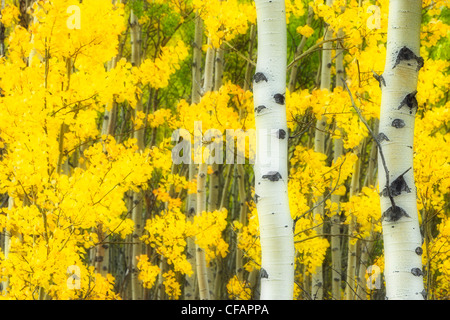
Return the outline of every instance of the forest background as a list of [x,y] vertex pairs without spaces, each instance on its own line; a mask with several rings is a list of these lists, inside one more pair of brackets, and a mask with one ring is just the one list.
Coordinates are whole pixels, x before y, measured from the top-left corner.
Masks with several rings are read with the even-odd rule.
[[[252,94],[252,79],[257,56],[256,11],[252,0],[52,0],[2,0],[0,34],[0,222],[1,234],[0,271],[3,299],[198,299],[206,284],[199,282],[199,270],[206,273],[209,299],[259,299],[261,252],[253,170],[250,162],[254,149],[212,136],[231,130],[239,137],[254,128],[255,111]],[[384,258],[377,174],[377,147],[350,100],[350,91],[364,119],[376,133],[381,100],[380,77],[385,64],[388,1],[335,0],[330,7],[322,1],[286,0],[288,43],[288,76],[286,97],[289,147],[289,206],[293,220],[296,257],[294,299],[384,299]],[[450,2],[423,0],[420,56],[425,62],[418,79],[414,153],[414,170],[423,247],[424,283],[427,299],[450,299],[450,102],[449,98]],[[192,138],[202,130],[205,157],[218,142],[248,158],[216,164],[174,163],[173,149],[189,137],[172,134],[183,128]],[[331,88],[321,89],[322,51],[330,51]],[[325,133],[325,151],[314,150],[314,138],[318,131]],[[324,275],[320,288],[313,285],[312,279],[319,271]],[[331,39],[323,37],[327,27],[336,30]],[[206,269],[196,268],[204,258]]]

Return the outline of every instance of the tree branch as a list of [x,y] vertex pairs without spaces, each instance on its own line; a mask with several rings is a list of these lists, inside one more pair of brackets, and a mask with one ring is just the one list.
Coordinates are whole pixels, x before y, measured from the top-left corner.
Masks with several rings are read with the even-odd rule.
[[355,103],[352,95],[351,92],[348,87],[346,81],[342,78],[341,78],[345,88],[349,95],[351,100],[352,106],[354,108],[358,115],[360,119],[366,127],[374,140],[378,147],[379,152],[385,172],[386,178],[386,187],[387,193],[392,205],[392,209],[395,209],[396,207],[392,194],[391,194],[389,178],[389,172],[384,155],[382,149],[381,145],[377,137],[371,129],[370,127],[362,115],[360,111],[357,107]]

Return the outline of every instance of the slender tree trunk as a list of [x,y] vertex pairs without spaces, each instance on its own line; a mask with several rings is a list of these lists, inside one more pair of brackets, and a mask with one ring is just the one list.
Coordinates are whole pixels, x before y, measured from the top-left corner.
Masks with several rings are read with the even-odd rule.
[[[3,253],[4,251],[4,256],[5,260],[9,258],[8,257],[10,250],[10,246],[12,234],[12,232],[10,229],[9,231],[5,229],[4,236],[5,237],[4,244]],[[9,280],[8,278],[2,282],[2,294],[5,295],[7,294],[7,290],[9,285]],[[8,210],[12,210],[14,206],[14,198],[10,196],[8,198]],[[10,215],[8,213],[7,219],[9,219]]]
[[[212,173],[210,176],[209,196],[208,203],[208,207],[210,212],[220,209],[220,167],[218,163],[212,163]],[[215,65],[214,76],[214,90],[219,91],[223,83],[223,78],[225,59],[225,51],[222,46],[216,49]],[[223,263],[222,259],[219,255],[216,259],[216,268],[214,277],[214,281],[212,284],[211,292],[214,294],[214,299],[220,299],[222,291],[223,275]]]
[[[110,248],[108,244],[99,244],[95,251],[95,265],[97,272],[104,276],[109,272],[109,262]],[[111,102],[111,107],[105,106],[105,110],[103,118],[101,134],[104,135],[112,135],[115,123],[115,118],[117,103],[114,101]],[[119,56],[112,58],[107,64],[107,72],[115,68],[117,60],[119,59]],[[103,229],[103,225],[99,225],[98,230],[99,235],[99,239],[107,240],[105,237],[106,235]]]
[[[109,105],[105,106],[105,109],[103,118],[101,134],[104,135],[112,135],[114,131],[115,121],[115,119],[117,104],[115,101],[112,101],[110,107]],[[117,62],[120,58],[120,56],[118,56],[113,58],[108,62],[107,67],[107,71],[111,71],[110,70],[115,68]]]
[[[196,248],[196,255],[197,277],[199,287],[200,299],[203,300],[210,300],[211,296],[209,288],[209,283],[208,270],[204,248],[203,249],[198,246]],[[202,161],[198,168],[197,185],[197,215],[201,215],[207,208],[206,184],[207,176],[207,163],[203,162],[207,159],[201,159],[204,157],[199,157]],[[203,87],[203,93],[210,92],[213,88],[214,64],[215,49],[211,47],[211,42],[208,38],[208,47],[205,62],[204,82]],[[200,147],[200,150],[195,150],[195,152],[199,152],[202,156],[202,151]],[[201,134],[201,127],[200,128],[196,128],[193,130],[199,130]]]
[[[196,104],[200,102],[201,96],[202,47],[203,39],[203,20],[197,12],[195,18],[195,30],[193,48],[192,77],[192,90],[191,95],[192,103]],[[194,272],[192,276],[187,276],[185,282],[184,293],[186,301],[195,299],[196,279],[196,272]],[[197,196],[195,192],[188,195],[187,202],[187,219],[192,222],[197,210]],[[187,254],[188,260],[192,266],[196,266],[196,256],[195,243],[194,239],[190,238],[187,241]],[[197,178],[198,170],[198,165],[192,162],[192,158],[189,167],[189,181],[193,181]]]
[[260,227],[260,238],[262,254],[262,264],[260,273],[261,281],[261,299],[292,299],[294,286],[294,260],[295,254],[293,238],[293,223],[290,213],[287,189],[288,183],[287,156],[287,126],[285,105],[287,44],[285,7],[284,0],[256,0],[258,39],[258,58],[255,75],[253,79],[257,151],[257,155],[254,167],[255,175],[255,195]]
[[[367,300],[367,285],[365,277],[366,272],[369,265],[370,253],[373,247],[373,221],[371,221],[371,228],[369,236],[365,241],[360,241],[360,256],[358,276],[357,278],[358,284],[356,293],[358,298],[362,300]],[[366,174],[366,179],[364,185],[368,187],[372,187],[374,185],[376,164],[377,148],[374,142],[370,152]],[[378,122],[375,118],[374,124],[375,130],[373,130],[376,135],[378,132]]]
[[[245,172],[243,164],[237,164],[237,176],[239,195],[239,207],[240,205],[239,221],[242,225],[246,225],[245,224],[247,217],[246,194],[245,183]],[[243,263],[244,256],[244,252],[240,249],[236,249],[236,274],[239,280],[243,282],[244,267],[243,269],[244,261]]]
[[378,137],[381,145],[378,174],[379,178],[385,260],[386,299],[401,300],[423,300],[426,295],[424,290],[421,255],[422,238],[420,233],[416,200],[416,189],[414,180],[413,161],[414,121],[418,105],[416,100],[418,72],[423,65],[423,60],[420,56],[420,32],[422,8],[422,0],[391,0],[389,6],[389,15],[387,39],[386,66],[380,82],[382,90],[380,121]]
[[[249,40],[248,56],[248,60],[246,66],[245,76],[243,86],[243,90],[245,91],[249,90],[249,89],[251,85],[251,80],[252,76],[253,66],[251,62],[249,62],[253,60],[253,54],[255,45],[256,35],[256,27],[253,23],[250,27]],[[241,113],[241,118],[242,116],[242,111],[240,111]]]
[[[350,213],[351,215],[348,230],[348,249],[347,266],[347,270],[345,296],[345,300],[353,300],[355,297],[356,289],[355,285],[356,277],[356,265],[357,243],[353,243],[353,234],[356,228],[356,218],[354,214]],[[356,151],[358,155],[358,159],[355,163],[351,182],[349,198],[354,196],[358,193],[359,189],[359,183],[361,167],[361,160],[360,147],[357,147],[355,151]]]
[[[200,298],[202,300],[210,300],[210,295],[208,277],[208,271],[204,249],[197,246],[196,252],[197,274],[199,290]],[[206,210],[206,190],[207,168],[207,163],[203,163],[199,165],[199,171],[197,179],[197,214],[200,215]]]
[[[132,288],[132,300],[143,300],[143,287],[138,278],[137,257],[142,254],[142,245],[139,239],[142,235],[144,224],[142,215],[143,211],[143,195],[139,192],[133,192],[132,213],[132,219],[134,223],[134,231],[132,241],[132,258],[131,256],[132,268],[131,280]],[[130,14],[131,34],[131,64],[139,68],[141,61],[141,30],[137,17],[132,10]],[[134,131],[134,137],[137,141],[138,149],[143,150],[145,146],[144,135],[144,128],[141,128]],[[134,112],[135,117],[141,112],[143,112],[143,104],[140,96],[139,95]]]
[[[321,71],[321,82],[320,87],[323,91],[325,89],[329,91],[331,90],[331,56],[332,42],[325,42],[323,45]],[[322,116],[320,120],[317,122],[316,127],[314,143],[314,148],[316,152],[325,153],[325,142],[326,136],[325,132],[327,120],[326,116]],[[312,276],[312,296],[314,300],[323,300],[323,266],[318,266],[316,271]],[[314,216],[318,215],[324,218],[324,211],[323,196],[319,196],[317,199],[317,203],[321,203],[314,210]],[[333,32],[328,25],[325,28],[324,40],[328,40],[332,38]],[[323,234],[323,226],[321,222],[315,221],[315,224],[320,223],[315,229],[318,235]],[[326,3],[329,7],[332,5],[333,0],[327,0]]]
[[[342,260],[341,240],[340,233],[341,235],[340,200],[341,196],[332,194],[331,197],[331,202],[337,204],[337,210],[331,217],[331,240],[332,278],[332,289],[331,294],[333,300],[341,300],[341,286],[342,276],[341,278],[342,267],[341,258]],[[336,87],[343,87],[342,79],[344,72],[344,54],[343,43],[338,40],[336,44]],[[334,161],[336,162],[343,154],[343,142],[341,138],[334,140]],[[343,32],[341,28],[336,35],[339,38],[343,37]]]

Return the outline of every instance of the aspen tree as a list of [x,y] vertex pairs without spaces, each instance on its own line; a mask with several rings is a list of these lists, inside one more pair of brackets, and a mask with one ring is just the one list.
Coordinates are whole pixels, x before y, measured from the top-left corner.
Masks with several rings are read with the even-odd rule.
[[[96,256],[94,260],[97,272],[104,276],[108,273],[109,269],[109,263],[110,249],[109,245],[100,243],[96,249]],[[110,105],[106,105],[103,117],[102,127],[101,132],[102,136],[106,135],[107,136],[113,134],[113,130],[115,123],[115,117],[117,105],[116,101],[112,101]],[[119,54],[108,61],[106,66],[106,70],[109,71],[115,68],[119,59],[120,61],[120,54]],[[99,235],[101,240],[106,240],[105,234],[102,230],[103,226],[99,224]],[[116,0],[113,0],[111,3],[116,4]]]
[[[359,266],[359,270],[357,274],[357,289],[356,294],[358,298],[362,300],[366,300],[367,296],[366,291],[367,285],[365,277],[369,263],[370,256],[369,253],[373,246],[374,222],[372,219],[371,224],[372,224],[369,236],[367,241],[360,241],[360,251]],[[365,182],[365,186],[372,188],[374,184],[374,179],[375,175],[376,167],[377,148],[374,142],[370,151],[367,169],[366,173]],[[378,125],[378,119],[374,119],[374,123],[373,125],[375,129],[374,131],[377,135]]]
[[[192,78],[191,99],[194,104],[199,103],[201,98],[201,77],[203,30],[203,21],[199,13],[195,12],[195,29],[193,47]],[[191,276],[187,276],[186,278],[184,290],[185,299],[195,299],[196,278],[196,272]],[[187,219],[192,222],[197,210],[197,196],[195,192],[188,195],[187,202]],[[191,265],[196,265],[195,242],[190,236],[187,241],[188,258]],[[189,181],[193,181],[196,177],[198,172],[198,167],[190,158],[189,169]]]
[[[113,130],[115,123],[115,117],[117,105],[116,101],[112,101],[110,106],[108,105],[105,106],[105,110],[103,118],[101,133],[103,135],[111,135],[113,134]],[[117,64],[117,61],[121,59],[119,55],[117,56],[112,58],[107,64],[107,71],[111,71],[110,70],[115,68]]]
[[[341,260],[342,258],[340,230],[341,226],[340,215],[340,200],[341,196],[336,194],[331,194],[331,202],[337,204],[337,208],[335,212],[333,212],[330,219],[331,221],[331,226],[330,230],[331,234],[331,251],[332,269],[331,273],[332,287],[331,294],[333,300],[341,300],[341,267],[342,269]],[[336,80],[336,87],[343,87],[342,76],[344,72],[344,67],[343,63],[344,59],[344,53],[343,44],[339,39],[336,45],[336,71],[337,75]],[[334,151],[333,158],[335,163],[343,154],[343,142],[341,138],[334,139]],[[341,28],[337,34],[338,38],[343,38],[343,32]]]
[[422,261],[422,241],[419,226],[414,177],[413,160],[414,121],[418,106],[416,97],[417,91],[418,72],[423,65],[424,61],[420,56],[420,32],[422,8],[422,0],[394,0],[389,3],[386,62],[384,71],[380,78],[380,82],[382,93],[380,119],[378,139],[380,146],[378,161],[378,171],[380,190],[380,198],[385,260],[386,299],[403,300],[423,300],[426,295],[423,284]]
[[288,181],[287,158],[287,128],[285,102],[286,80],[286,53],[287,49],[285,0],[256,0],[258,45],[256,72],[253,78],[257,154],[254,167],[255,177],[255,197],[260,227],[260,238],[262,257],[260,274],[261,280],[261,299],[292,299],[294,286],[294,259],[293,222],[290,213],[287,189]]
[[[220,190],[219,164],[215,162],[211,164],[212,170],[210,177],[208,205],[208,211],[212,212],[220,208],[220,200],[219,196]],[[215,65],[214,70],[214,90],[219,91],[222,85],[223,81],[224,63],[225,51],[223,48],[223,44],[220,47],[216,49]],[[212,282],[212,286],[211,291],[216,299],[220,298],[222,274],[223,274],[221,257],[219,255],[216,259],[216,268],[214,276],[214,282]]]
[[[139,241],[140,236],[142,235],[144,224],[142,215],[143,209],[143,203],[142,194],[137,192],[133,192],[132,213],[132,219],[134,223],[134,231],[132,239],[132,257],[131,261],[132,271],[131,275],[132,299],[135,300],[143,300],[143,288],[138,278],[137,265],[137,257],[142,254],[142,245]],[[138,19],[132,9],[130,14],[131,36],[131,62],[134,66],[139,67],[141,62],[141,30]],[[142,151],[145,147],[144,134],[144,128],[140,128],[134,131],[134,137],[137,141],[138,150]],[[141,97],[138,97],[134,112],[136,118],[140,112],[143,112],[143,106]]]
[[[356,228],[356,218],[354,214],[351,214],[348,230],[348,249],[347,264],[346,281],[345,296],[345,300],[353,300],[355,297],[355,293],[356,261],[357,247],[357,243],[351,238]],[[359,189],[359,182],[361,167],[361,156],[359,153],[360,147],[358,146],[355,151],[358,153],[358,159],[354,166],[351,182],[350,191],[350,198],[356,195]]]
[[[328,24],[325,27],[324,39],[325,43],[323,44],[321,68],[320,79],[321,79],[320,86],[320,90],[331,90],[331,55],[332,43],[328,40],[332,38],[333,32]],[[314,148],[316,152],[325,153],[325,141],[326,137],[325,130],[327,122],[326,116],[322,116],[320,120],[317,121],[314,139]],[[314,300],[323,300],[323,267],[319,266],[316,271],[312,276],[312,296]],[[323,220],[324,214],[323,196],[319,196],[316,203],[318,203],[313,212],[315,218],[318,214]],[[321,221],[315,221],[316,224],[320,224],[316,228],[316,232],[319,234],[323,234],[323,225]],[[331,6],[333,2],[332,0],[327,0],[325,5]]]
[[[205,251],[197,245],[196,250],[196,257],[197,275],[200,298],[202,300],[208,300],[211,298],[208,279],[208,270],[206,260]],[[200,215],[204,212],[206,212],[207,199],[206,192],[207,168],[207,163],[204,162],[202,149],[201,147],[202,143],[201,143],[198,150],[193,151],[200,154],[199,158],[202,160],[198,167],[197,184],[197,215]],[[208,38],[208,47],[205,60],[205,66],[203,90],[203,94],[212,90],[213,89],[214,59],[215,51],[212,46],[212,42]],[[195,128],[201,135],[201,126]]]

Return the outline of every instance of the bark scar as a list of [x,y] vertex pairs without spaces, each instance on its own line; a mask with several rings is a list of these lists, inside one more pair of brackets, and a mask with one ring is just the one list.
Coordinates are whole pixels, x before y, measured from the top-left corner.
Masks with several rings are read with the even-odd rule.
[[408,171],[412,169],[412,167],[411,167],[399,176],[390,184],[389,188],[389,192],[388,193],[387,186],[383,189],[382,194],[384,196],[388,196],[390,191],[391,196],[396,196],[400,195],[403,191],[405,191],[410,194],[411,190],[406,183],[404,176]]
[[280,173],[275,171],[271,171],[261,177],[264,179],[267,179],[271,181],[277,181],[281,179],[282,177]]
[[265,109],[267,108],[263,105],[261,105],[256,108],[255,109],[256,112],[259,113],[264,109]]
[[260,273],[261,280],[263,278],[269,278],[269,276],[267,272],[264,268],[261,268]]
[[286,131],[282,129],[280,129],[279,131],[278,129],[277,136],[279,139],[285,139],[286,137]]
[[283,105],[285,104],[285,98],[283,94],[282,94],[279,93],[274,95],[275,102],[278,104]]
[[412,114],[414,107],[417,111],[418,105],[418,103],[416,98],[417,90],[416,90],[411,93],[407,94],[403,100],[398,108],[399,109],[400,109],[405,105],[410,108],[410,114]]
[[268,82],[268,80],[266,76],[261,72],[258,72],[254,74],[253,79],[255,82],[256,83],[260,83],[258,82],[264,81]]
[[391,141],[390,140],[384,133],[381,132],[379,133],[377,138],[379,142],[381,142],[385,140],[387,141]]
[[400,50],[397,55],[397,57],[394,65],[392,69],[394,69],[400,62],[405,60],[407,61],[412,60],[416,60],[417,64],[417,69],[415,70],[419,71],[422,68],[424,64],[424,60],[423,58],[418,56],[410,49],[405,46],[400,49]]
[[419,268],[413,268],[412,267],[411,272],[414,276],[422,276],[423,274],[422,270]]
[[399,220],[400,218],[405,217],[409,217],[405,210],[398,206],[392,207],[391,205],[382,215],[382,221],[391,222],[395,222]]
[[392,127],[398,128],[402,128],[405,127],[405,122],[401,119],[394,119],[392,123]]

